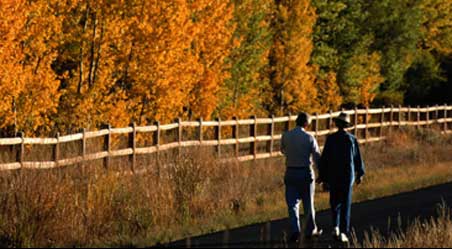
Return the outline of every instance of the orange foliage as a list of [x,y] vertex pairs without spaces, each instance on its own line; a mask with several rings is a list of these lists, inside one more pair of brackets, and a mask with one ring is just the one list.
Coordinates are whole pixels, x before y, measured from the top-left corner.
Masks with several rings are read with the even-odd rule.
[[317,77],[316,84],[318,89],[319,95],[319,103],[323,103],[322,104],[317,111],[322,112],[326,112],[330,110],[338,110],[338,109],[342,103],[342,97],[340,94],[340,90],[336,78],[336,73],[332,72],[328,72],[325,76],[325,78]]
[[218,104],[218,93],[224,81],[228,76],[228,67],[225,63],[225,59],[230,53],[233,47],[239,45],[232,40],[232,36],[235,28],[231,21],[233,17],[233,5],[231,2],[222,0],[198,0],[196,1],[191,1],[189,6],[195,31],[194,39],[192,44],[194,54],[197,60],[197,65],[199,76],[196,81],[194,86],[190,93],[189,102],[189,109],[192,117],[200,117],[208,119],[214,111]]
[[123,58],[119,58],[120,86],[124,89],[129,89],[129,106],[133,119],[141,123],[145,123],[151,120],[159,120],[163,122],[168,122],[183,114],[183,109],[187,104],[190,91],[199,75],[196,56],[191,48],[196,29],[190,20],[190,13],[186,0],[173,1],[145,0],[139,0],[137,5],[127,9],[128,13],[132,18],[125,17],[126,24],[121,39],[122,43],[120,47]]
[[16,130],[23,131],[28,135],[33,133],[38,135],[48,133],[52,128],[52,121],[51,116],[56,113],[60,93],[58,91],[59,83],[51,67],[56,54],[57,41],[61,28],[61,22],[53,13],[53,7],[58,1],[51,1],[1,0],[0,6],[0,94],[2,101],[0,105],[0,128],[12,127]]
[[274,22],[276,33],[274,40],[274,45],[270,60],[272,73],[271,82],[275,96],[275,101],[274,113],[284,114],[284,112],[298,112],[302,110],[313,110],[318,104],[316,101],[318,93],[314,83],[316,78],[315,73],[315,68],[309,64],[311,53],[313,48],[312,39],[313,26],[316,20],[316,15],[315,10],[311,5],[310,0],[281,0],[277,6],[276,20]]

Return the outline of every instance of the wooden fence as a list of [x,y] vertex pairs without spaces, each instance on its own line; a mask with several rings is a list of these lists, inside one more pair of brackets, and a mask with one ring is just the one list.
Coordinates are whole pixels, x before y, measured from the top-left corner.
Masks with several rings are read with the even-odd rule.
[[[240,120],[236,119],[224,121],[218,119],[214,121],[183,121],[179,119],[176,123],[162,125],[158,122],[153,125],[140,127],[133,124],[129,127],[121,128],[113,128],[109,127],[96,131],[85,131],[77,134],[50,138],[27,138],[22,135],[15,138],[0,138],[0,148],[15,146],[16,150],[11,150],[16,160],[12,162],[5,162],[0,164],[0,170],[33,169],[45,169],[63,167],[97,159],[103,159],[104,166],[108,168],[112,158],[119,157],[129,157],[131,170],[135,171],[137,155],[153,154],[157,156],[161,153],[168,150],[189,147],[203,146],[214,147],[216,155],[221,159],[245,161],[282,156],[275,144],[280,142],[282,132],[293,127],[296,115],[290,115],[282,117],[254,118]],[[382,140],[392,129],[404,126],[414,126],[420,128],[435,127],[445,133],[450,133],[452,106],[445,105],[432,107],[394,107],[374,109],[356,109],[343,111],[351,115],[354,126],[349,130],[356,135],[360,143],[374,142]],[[326,114],[313,114],[312,134],[319,138],[323,138],[334,131],[333,120],[340,112],[330,112]],[[36,145],[52,146],[52,161],[26,161],[24,156],[27,152],[26,147]],[[60,149],[64,143],[78,143],[81,149],[78,155],[62,159]],[[112,135],[128,135],[128,144],[127,148],[112,150]],[[96,138],[101,138],[103,142],[103,150],[95,153],[87,153],[87,141]],[[137,146],[137,135],[142,133],[152,133],[152,144],[143,147]],[[183,129],[188,127],[196,129],[196,139],[185,141],[183,135]],[[171,142],[163,142],[161,133],[166,131],[172,131],[176,138]],[[213,128],[214,139],[206,139],[203,132],[207,128]],[[240,134],[241,127],[248,131],[246,136]],[[249,144],[244,155],[241,145]],[[223,153],[223,149],[229,145],[228,153]],[[280,131],[275,130],[278,125]],[[225,134],[227,128],[229,134]]]

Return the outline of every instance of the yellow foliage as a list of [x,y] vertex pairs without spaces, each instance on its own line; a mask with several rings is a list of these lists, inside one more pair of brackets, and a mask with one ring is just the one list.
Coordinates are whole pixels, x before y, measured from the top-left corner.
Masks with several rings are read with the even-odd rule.
[[423,32],[424,36],[424,42],[425,46],[429,49],[434,49],[441,53],[448,55],[452,54],[452,0],[421,0],[420,3],[420,7],[422,11],[423,15],[421,31]]
[[189,101],[189,109],[193,117],[201,117],[208,120],[218,104],[218,93],[225,79],[229,76],[227,71],[228,67],[224,61],[231,51],[233,47],[238,46],[238,42],[231,39],[235,28],[231,21],[233,17],[233,5],[230,1],[220,0],[198,0],[196,1],[190,1],[190,8],[191,14],[195,20],[193,23],[195,30],[193,45],[199,76],[195,81],[195,84],[190,94]]
[[341,88],[345,93],[345,102],[350,103],[361,104],[368,107],[374,99],[379,86],[385,80],[381,74],[380,62],[381,56],[378,52],[374,52],[371,54],[362,54],[354,55],[349,61],[350,66],[346,69],[345,74],[349,81]]
[[339,87],[337,83],[336,77],[336,73],[332,72],[327,72],[325,79],[318,77],[316,83],[319,93],[319,103],[323,103],[319,107],[318,111],[324,113],[330,110],[338,110],[342,103],[342,98]]
[[271,55],[271,84],[274,89],[275,103],[274,113],[284,114],[284,112],[298,112],[302,110],[313,110],[318,104],[316,101],[318,93],[314,83],[316,76],[315,68],[309,64],[311,53],[313,48],[312,39],[313,26],[317,17],[314,9],[309,0],[284,0],[279,2],[277,9],[277,16],[274,22],[276,32],[274,46]]
[[57,37],[61,29],[61,22],[52,12],[52,6],[58,1],[44,1],[7,0],[0,2],[0,47],[0,94],[2,101],[0,105],[0,128],[5,129],[12,127],[17,131],[23,131],[28,135],[33,133],[38,135],[49,132],[52,126],[51,116],[55,114],[58,103],[59,95],[58,89],[59,83],[51,67],[53,61],[56,56]]

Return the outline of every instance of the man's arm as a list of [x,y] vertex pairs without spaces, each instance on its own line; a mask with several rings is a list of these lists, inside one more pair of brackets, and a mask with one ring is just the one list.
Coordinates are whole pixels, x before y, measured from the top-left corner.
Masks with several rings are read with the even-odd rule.
[[355,169],[357,176],[358,184],[360,183],[362,178],[365,174],[365,168],[360,151],[359,144],[356,138],[354,138],[355,149],[354,156]]
[[285,131],[282,135],[280,143],[280,150],[285,156],[286,150],[286,146],[284,141],[285,139]]
[[312,137],[312,142],[311,140],[312,145],[311,152],[313,160],[314,163],[318,170],[320,170],[320,161],[321,155],[319,147],[317,141],[315,137]]
[[326,182],[326,177],[328,170],[329,164],[330,148],[331,140],[328,136],[319,161],[319,173],[318,182]]

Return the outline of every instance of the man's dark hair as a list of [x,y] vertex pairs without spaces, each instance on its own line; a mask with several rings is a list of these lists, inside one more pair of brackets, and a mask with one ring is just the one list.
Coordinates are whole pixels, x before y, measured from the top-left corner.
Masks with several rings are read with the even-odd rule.
[[304,127],[305,125],[310,123],[310,118],[309,114],[305,113],[306,112],[302,112],[298,114],[296,121],[296,125],[299,126]]

